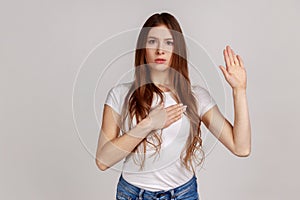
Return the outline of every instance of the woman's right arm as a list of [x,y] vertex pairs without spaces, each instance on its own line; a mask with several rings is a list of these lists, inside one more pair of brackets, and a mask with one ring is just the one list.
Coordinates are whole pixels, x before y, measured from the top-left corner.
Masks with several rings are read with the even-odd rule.
[[182,104],[178,104],[164,108],[163,105],[158,106],[150,112],[148,116],[142,120],[134,127],[130,130],[119,137],[117,137],[120,130],[117,121],[119,121],[120,117],[110,106],[105,105],[104,108],[102,126],[98,142],[96,157],[95,161],[99,169],[104,170],[112,166],[121,160],[129,154],[148,134],[154,130],[165,128],[181,118],[182,114],[185,110],[184,106]]
[[124,158],[152,131],[152,129],[149,118],[144,119],[129,131],[121,136],[117,137],[120,130],[116,122],[119,121],[120,116],[109,106],[105,105],[104,108],[102,126],[98,142],[96,157],[95,161],[99,169],[104,170],[112,166]]

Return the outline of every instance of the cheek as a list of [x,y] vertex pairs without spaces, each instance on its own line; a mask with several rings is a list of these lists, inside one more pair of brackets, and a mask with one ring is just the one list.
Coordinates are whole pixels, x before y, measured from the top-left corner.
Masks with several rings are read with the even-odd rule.
[[171,63],[172,57],[172,53],[171,53],[167,55],[169,56],[168,57],[169,63]]
[[147,63],[152,63],[153,62],[153,58],[149,53],[145,55],[146,64]]
[[152,59],[154,56],[155,51],[154,51],[150,49],[149,48],[146,52],[146,55],[147,59]]

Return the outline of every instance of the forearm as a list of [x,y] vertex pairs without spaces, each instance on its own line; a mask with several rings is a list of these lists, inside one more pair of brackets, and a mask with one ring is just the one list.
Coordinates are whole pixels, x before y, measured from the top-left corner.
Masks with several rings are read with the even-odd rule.
[[152,129],[147,121],[148,120],[147,118],[143,120],[129,131],[123,134],[123,135],[112,140],[107,142],[97,154],[97,159],[100,160],[101,164],[107,166],[105,167],[110,167],[112,166],[124,158],[129,154],[130,154],[135,147],[152,131]]
[[249,154],[251,150],[251,127],[250,123],[248,107],[247,102],[246,89],[233,89],[234,107],[234,119],[233,134],[233,138],[235,146],[235,151],[240,154],[245,155]]

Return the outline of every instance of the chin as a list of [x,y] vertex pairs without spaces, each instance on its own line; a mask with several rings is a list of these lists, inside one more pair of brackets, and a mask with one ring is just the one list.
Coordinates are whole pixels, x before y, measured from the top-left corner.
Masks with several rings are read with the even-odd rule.
[[169,70],[169,66],[165,64],[153,64],[151,65],[150,66],[151,71],[152,70],[159,71],[163,72]]

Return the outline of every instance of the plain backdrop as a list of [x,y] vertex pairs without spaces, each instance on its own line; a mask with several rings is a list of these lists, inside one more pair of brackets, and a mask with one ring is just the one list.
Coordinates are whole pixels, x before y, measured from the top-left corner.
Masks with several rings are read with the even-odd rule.
[[[0,1],[0,85],[1,91],[0,110],[0,199],[13,200],[21,199],[36,200],[63,200],[67,199],[78,200],[87,199],[91,200],[114,199],[117,181],[120,171],[111,169],[102,172],[97,168],[93,155],[97,141],[97,129],[93,128],[79,134],[74,122],[73,95],[73,88],[81,65],[93,48],[113,35],[141,26],[148,17],[157,12],[169,12],[177,18],[185,33],[193,38],[205,48],[216,65],[224,65],[222,50],[229,44],[244,60],[248,78],[247,94],[252,128],[252,147],[251,156],[244,158],[236,157],[221,144],[217,143],[207,158],[205,168],[198,175],[199,192],[202,200],[271,200],[294,199],[298,197],[300,160],[299,153],[299,76],[300,30],[299,26],[300,12],[300,2],[295,0],[277,1],[266,0],[242,1],[227,0],[197,1],[104,1],[79,0],[47,1],[36,0],[19,1]],[[221,75],[226,96],[226,117],[233,123],[234,113],[231,89]],[[96,115],[99,122],[107,89],[97,103]]]

